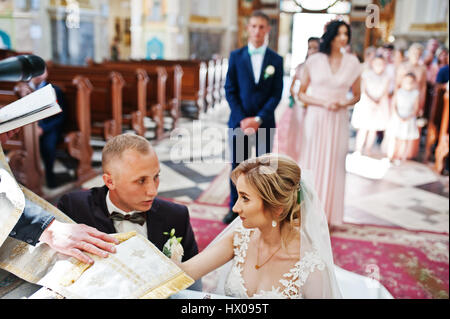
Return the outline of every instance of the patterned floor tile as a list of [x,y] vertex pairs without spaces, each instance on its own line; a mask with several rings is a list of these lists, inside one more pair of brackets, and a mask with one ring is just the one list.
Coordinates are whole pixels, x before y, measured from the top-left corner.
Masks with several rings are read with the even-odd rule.
[[204,182],[206,183],[201,183],[197,184],[197,187],[203,190],[204,191],[208,189],[211,183],[209,182]]
[[344,211],[344,220],[343,218],[344,223],[354,224],[375,225],[393,227],[398,226],[386,220],[370,214],[363,210],[350,205],[346,205]]
[[446,183],[445,185],[442,181],[439,181],[417,186],[415,187],[417,188],[431,192],[438,195],[443,196],[448,198],[449,196],[449,189],[448,178],[447,176]]
[[89,180],[81,185],[81,188],[85,189],[89,189],[95,187],[102,187],[104,184],[102,177],[102,175],[99,175]]
[[392,166],[382,180],[388,181],[406,186],[414,186],[426,184],[431,183],[438,181],[438,177],[436,173],[430,168],[424,164],[412,161],[408,161],[398,166]]
[[411,187],[403,187],[359,198],[352,201],[349,205],[360,209],[379,218],[386,220],[394,224],[407,229],[418,230],[424,230],[438,232],[449,232],[449,217],[448,198],[441,196],[419,189]]
[[347,173],[346,176],[345,201],[346,205],[351,205],[352,201],[357,200],[361,197],[378,193],[383,192],[401,187],[401,186],[395,183],[387,181],[381,180],[376,181],[356,175],[351,173]]
[[161,168],[159,191],[160,193],[164,192],[190,188],[196,186],[196,183],[187,177],[181,174],[174,170],[170,167],[160,162],[160,170]]
[[231,171],[231,165],[226,165],[222,170],[215,178],[211,183],[207,190],[204,191],[197,199],[197,201],[203,203],[216,204],[227,205],[230,192],[229,176]]
[[224,162],[222,163],[190,163],[186,164],[186,167],[205,176],[214,177],[218,175],[224,168],[226,166],[230,164]]
[[[174,163],[170,161],[164,161],[163,164],[179,174],[187,177],[192,181],[196,183],[200,183],[209,182],[213,180],[215,176],[214,174],[203,174],[197,170],[193,170],[190,165],[181,163],[179,164]],[[196,164],[198,169],[198,165],[202,166],[202,164]]]
[[206,205],[198,203],[190,203],[192,204],[188,204],[189,211],[191,217],[217,221],[221,221],[223,218],[228,212],[228,207],[218,206]]
[[179,188],[171,190],[161,190],[161,186],[158,192],[158,196],[166,198],[175,198],[173,199],[188,197],[189,201],[193,201],[197,198],[202,194],[203,190],[195,186],[193,187]]

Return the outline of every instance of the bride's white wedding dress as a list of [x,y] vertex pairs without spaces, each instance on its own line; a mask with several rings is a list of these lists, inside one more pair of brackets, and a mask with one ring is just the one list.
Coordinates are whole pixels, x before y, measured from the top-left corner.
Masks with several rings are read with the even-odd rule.
[[303,298],[302,292],[302,286],[305,284],[311,272],[324,270],[325,266],[318,253],[314,250],[307,252],[304,257],[298,262],[294,266],[290,271],[286,273],[280,278],[278,287],[274,287],[269,291],[259,291],[249,298],[242,275],[242,265],[245,261],[247,251],[251,233],[254,230],[242,228],[242,226],[235,230],[234,240],[235,250],[235,255],[231,269],[226,279],[224,289],[226,295],[237,298],[282,299],[286,298],[293,299]]
[[[303,258],[296,263],[292,269],[280,278],[278,287],[274,287],[269,291],[259,291],[252,296],[248,296],[247,290],[242,275],[242,266],[245,262],[250,236],[253,230],[244,228],[240,225],[235,231],[234,239],[235,253],[232,264],[224,283],[224,293],[226,296],[243,299],[251,298],[264,299],[300,299],[306,297],[315,297],[313,296],[305,296],[302,289],[309,278],[315,280],[311,276],[314,272],[316,280],[326,266],[317,250],[313,248],[309,251],[305,252]],[[348,299],[393,299],[392,295],[376,280],[346,270],[334,265],[336,280],[343,298]],[[327,296],[331,298],[331,294]]]

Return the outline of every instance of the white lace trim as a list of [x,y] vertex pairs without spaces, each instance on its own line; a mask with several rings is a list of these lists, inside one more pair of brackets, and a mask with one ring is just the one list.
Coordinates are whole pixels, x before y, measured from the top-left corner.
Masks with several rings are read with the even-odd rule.
[[[291,298],[289,299],[303,298],[301,288],[305,283],[308,277],[316,268],[321,271],[325,269],[325,265],[318,253],[316,249],[305,253],[304,257],[298,262],[294,266],[288,273],[285,273],[279,281],[282,286],[275,288],[273,285],[271,291],[266,291],[262,290],[251,297],[253,298]],[[232,268],[229,275],[225,289],[226,294],[241,298],[248,298],[247,290],[245,284],[242,274],[243,269],[241,265],[245,262],[250,235],[253,230],[240,227],[236,231],[233,241],[235,255]],[[281,287],[284,287],[282,291]]]

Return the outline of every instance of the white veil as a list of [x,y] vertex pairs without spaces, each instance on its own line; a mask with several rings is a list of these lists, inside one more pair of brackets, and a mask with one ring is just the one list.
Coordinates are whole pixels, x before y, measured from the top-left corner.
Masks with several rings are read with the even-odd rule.
[[[338,285],[336,277],[331,246],[329,231],[324,211],[314,188],[312,175],[309,171],[302,170],[301,184],[300,187],[303,198],[301,204],[301,224],[300,229],[301,233],[300,258],[302,259],[306,253],[316,250],[325,265],[324,269],[312,271],[301,289],[303,297],[316,299],[323,298],[342,298],[341,292]],[[233,259],[227,263],[214,271],[203,277],[204,286],[210,285],[216,287],[210,292],[220,295],[225,295],[224,286],[232,265]],[[208,247],[213,245],[218,241],[226,234],[242,225],[241,219],[238,217],[212,241]]]

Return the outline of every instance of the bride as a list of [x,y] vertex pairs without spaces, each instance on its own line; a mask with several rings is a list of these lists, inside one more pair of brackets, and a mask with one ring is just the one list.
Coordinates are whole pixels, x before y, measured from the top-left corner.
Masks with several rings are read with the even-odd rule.
[[219,279],[217,292],[231,297],[246,298],[341,298],[341,293],[337,284],[332,256],[330,240],[325,216],[316,195],[296,163],[289,158],[272,154],[268,154],[257,158],[244,161],[232,172],[231,177],[237,188],[239,197],[232,210],[240,215],[219,237],[202,252],[180,265],[185,272],[196,280],[220,267],[216,275]]
[[361,299],[384,298],[391,299],[392,295],[376,280],[347,271],[334,265],[328,226],[323,208],[311,183],[313,176],[300,169],[295,161],[284,155],[268,154],[242,162],[231,174],[231,179],[236,185],[239,197],[232,210],[240,215],[203,251],[179,266],[195,280],[212,278],[216,285],[215,294],[239,298],[350,298]]

